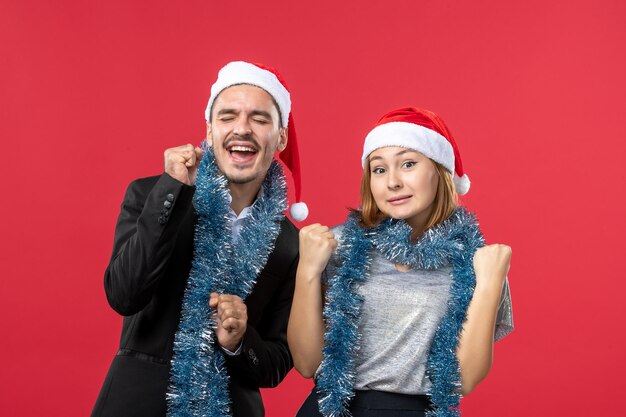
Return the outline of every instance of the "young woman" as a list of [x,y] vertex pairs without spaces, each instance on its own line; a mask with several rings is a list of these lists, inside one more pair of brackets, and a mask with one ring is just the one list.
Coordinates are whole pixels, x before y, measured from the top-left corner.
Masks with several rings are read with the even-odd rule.
[[464,174],[458,149],[447,127],[435,113],[417,108],[402,108],[384,115],[365,140],[362,162],[364,169],[361,190],[361,208],[351,213],[346,222],[332,230],[316,223],[300,231],[300,258],[288,331],[288,340],[296,369],[306,378],[315,377],[316,386],[299,411],[298,417],[321,416],[459,416],[459,398],[469,393],[489,372],[492,362],[494,341],[508,334],[513,328],[507,278],[512,250],[506,245],[485,245],[475,217],[458,204],[457,195],[469,191],[469,179]]

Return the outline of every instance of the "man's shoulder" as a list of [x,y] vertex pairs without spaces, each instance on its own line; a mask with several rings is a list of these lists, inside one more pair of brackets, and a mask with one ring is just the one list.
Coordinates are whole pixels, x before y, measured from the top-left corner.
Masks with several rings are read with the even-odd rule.
[[281,222],[281,230],[275,242],[273,253],[273,258],[280,258],[282,262],[287,262],[287,264],[297,257],[299,250],[299,242],[298,238],[299,234],[299,230],[286,216]]
[[285,234],[291,236],[295,236],[297,239],[299,232],[299,228],[297,228],[293,222],[292,222],[286,215],[281,223],[281,234]]

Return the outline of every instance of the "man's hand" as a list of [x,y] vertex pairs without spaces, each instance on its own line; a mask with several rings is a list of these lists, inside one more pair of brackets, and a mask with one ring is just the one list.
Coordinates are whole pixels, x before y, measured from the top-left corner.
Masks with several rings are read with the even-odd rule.
[[202,158],[202,151],[200,147],[195,147],[190,144],[168,149],[164,152],[164,168],[165,172],[175,179],[188,185],[194,185],[196,179],[197,171],[200,161]]
[[209,306],[216,309],[215,318],[217,326],[216,330],[216,334],[218,342],[222,347],[232,352],[236,351],[239,346],[247,328],[247,308],[242,299],[238,296],[234,295],[211,293],[210,295]]

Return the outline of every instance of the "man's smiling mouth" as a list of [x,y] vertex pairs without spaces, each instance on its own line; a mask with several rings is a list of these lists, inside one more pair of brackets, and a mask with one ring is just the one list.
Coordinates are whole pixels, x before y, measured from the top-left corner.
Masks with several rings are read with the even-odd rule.
[[229,153],[231,158],[234,162],[243,163],[249,162],[253,160],[258,151],[255,147],[247,144],[239,144],[235,143],[227,146],[226,149]]

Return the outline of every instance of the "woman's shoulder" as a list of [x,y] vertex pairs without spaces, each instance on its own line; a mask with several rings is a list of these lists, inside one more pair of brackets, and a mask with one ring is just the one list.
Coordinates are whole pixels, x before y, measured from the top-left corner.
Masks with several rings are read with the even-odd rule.
[[348,229],[356,227],[360,227],[360,217],[358,212],[351,212],[343,222],[334,226],[332,226],[330,230],[332,231],[335,236],[336,240],[340,241],[346,229]]
[[345,223],[340,223],[330,228],[331,232],[334,234],[336,239],[339,239],[343,233],[343,232],[345,228]]

